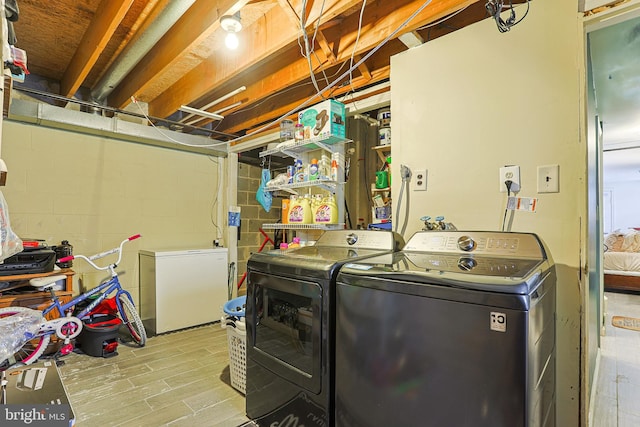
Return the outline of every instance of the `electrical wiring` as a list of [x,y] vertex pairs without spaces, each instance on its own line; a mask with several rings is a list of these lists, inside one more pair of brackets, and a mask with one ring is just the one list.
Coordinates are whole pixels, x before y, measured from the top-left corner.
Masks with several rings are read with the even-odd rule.
[[507,190],[507,197],[504,215],[503,218],[502,226],[501,231],[505,231],[506,220],[508,211],[509,200],[511,192],[512,182],[513,181],[508,180],[506,181],[505,182],[505,186]]
[[139,104],[136,98],[132,96],[131,98],[132,102],[136,105],[142,114],[152,126],[152,127],[168,140],[177,144],[190,147],[204,148],[208,148],[215,147],[223,145],[228,145],[230,141],[224,141],[208,144],[191,144],[176,140],[162,131],[161,129],[157,127],[145,112]]
[[[419,7],[402,23],[384,39],[364,56],[355,64],[336,79],[328,86],[323,90],[327,90],[332,88],[345,78],[351,71],[359,66],[372,56],[390,40],[392,39],[418,15],[423,10],[433,1],[431,0],[427,0]],[[255,134],[270,128],[277,124],[283,119],[289,116],[295,112],[308,105],[315,100],[320,97],[320,94],[315,94],[304,101],[293,109],[270,122],[242,136],[238,137],[228,142],[237,142],[245,139]]]
[[353,79],[352,72],[355,67],[353,67],[353,62],[355,54],[361,33],[363,16],[367,1],[364,0],[361,9],[359,17],[358,29],[356,38],[350,59],[350,63],[349,82],[351,86],[352,91],[355,92],[355,90],[352,83]]
[[[309,39],[306,29],[305,12],[306,10],[307,0],[303,0],[301,5],[300,22],[300,29],[304,43],[304,51],[303,56],[307,61],[310,73],[310,77],[315,89],[317,93],[321,93],[314,74],[313,70],[313,66],[311,61],[311,57],[312,49],[310,48]],[[317,22],[319,23],[321,16],[320,14]],[[322,7],[324,7],[324,3],[323,1]],[[314,50],[316,45],[313,45]],[[314,42],[315,40],[315,33],[314,35]],[[321,95],[323,99],[325,97]]]
[[[283,94],[291,90],[297,89],[301,87],[306,86],[311,84],[311,82],[303,82],[298,84],[294,85],[266,97],[259,102],[250,106],[245,107],[237,110],[227,116],[227,117],[231,117],[235,114],[242,112],[246,112],[256,108],[268,101],[272,98]],[[335,72],[328,78],[333,78],[339,74],[348,62],[344,61],[336,72]],[[218,120],[215,130],[222,123]],[[327,80],[327,84],[329,84],[328,79]]]
[[[507,32],[514,26],[521,22],[528,14],[530,6],[530,0],[527,0],[527,9],[524,14],[520,19],[516,20],[516,14],[514,9],[512,0],[509,0],[509,6],[504,6],[504,0],[486,0],[485,7],[488,14],[495,20],[498,30],[502,33]],[[501,14],[507,8],[510,12],[509,17],[505,20],[502,19]]]
[[[210,219],[212,223],[217,230],[220,236],[222,234],[222,229],[218,225],[214,219],[214,209],[217,205],[218,197],[221,184],[220,179],[218,179],[216,188],[215,193],[215,197],[211,205],[210,215]],[[208,155],[209,160],[216,164],[220,169],[220,162],[214,158]]]

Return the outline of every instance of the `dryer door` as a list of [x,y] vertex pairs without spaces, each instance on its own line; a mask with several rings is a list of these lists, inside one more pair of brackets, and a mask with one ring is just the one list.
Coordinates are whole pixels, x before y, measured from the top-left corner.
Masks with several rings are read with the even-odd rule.
[[322,287],[317,283],[250,271],[249,281],[252,285],[249,289],[247,313],[249,354],[256,362],[278,375],[314,393],[319,393],[321,389],[322,295]]

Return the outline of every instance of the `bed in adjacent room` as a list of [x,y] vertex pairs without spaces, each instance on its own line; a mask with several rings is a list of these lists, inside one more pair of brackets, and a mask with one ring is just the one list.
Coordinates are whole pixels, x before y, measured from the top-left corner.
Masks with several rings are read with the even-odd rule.
[[604,286],[606,290],[640,291],[640,231],[633,229],[625,229],[623,230],[617,230],[605,236],[604,245]]

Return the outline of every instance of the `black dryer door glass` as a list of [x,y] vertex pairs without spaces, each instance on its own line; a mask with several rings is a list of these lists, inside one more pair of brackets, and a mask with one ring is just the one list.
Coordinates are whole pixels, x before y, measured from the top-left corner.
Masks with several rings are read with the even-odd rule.
[[252,273],[252,282],[256,284],[255,300],[255,315],[256,321],[254,346],[256,361],[277,374],[316,393],[320,391],[321,357],[321,315],[322,288],[316,283],[257,273]]

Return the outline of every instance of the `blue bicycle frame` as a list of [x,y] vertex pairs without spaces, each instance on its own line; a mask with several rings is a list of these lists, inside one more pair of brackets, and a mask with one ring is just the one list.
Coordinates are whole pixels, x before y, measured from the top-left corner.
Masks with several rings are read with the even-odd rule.
[[129,292],[123,289],[119,281],[118,276],[112,276],[111,278],[92,289],[78,296],[67,303],[61,304],[56,296],[52,304],[42,311],[45,316],[57,307],[60,317],[66,316],[66,312],[74,307],[79,303],[98,293],[103,293],[77,315],[75,316],[81,319],[94,309],[94,308],[109,296],[112,292],[116,291],[115,296],[115,300],[119,314],[124,312],[120,301],[118,297],[123,293],[133,304],[133,300]]

